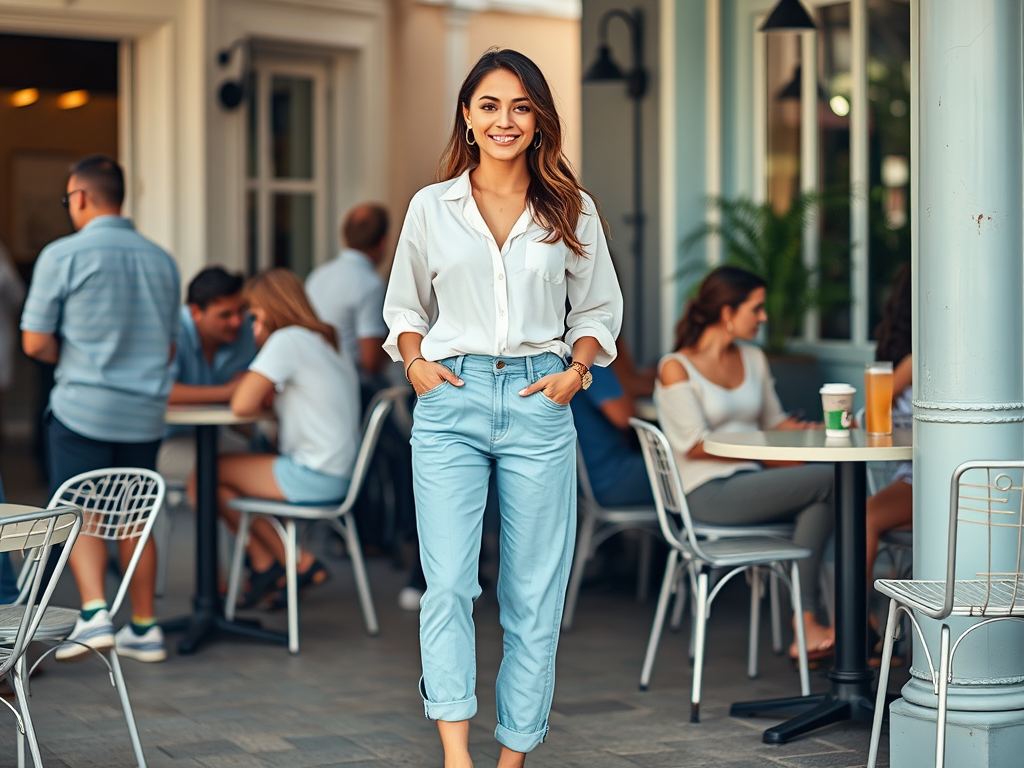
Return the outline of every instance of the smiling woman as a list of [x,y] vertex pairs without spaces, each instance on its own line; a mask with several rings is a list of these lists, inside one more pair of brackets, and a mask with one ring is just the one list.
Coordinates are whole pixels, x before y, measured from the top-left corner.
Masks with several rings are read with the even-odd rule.
[[439,168],[440,182],[421,190],[411,202],[396,254],[383,312],[390,330],[384,349],[403,364],[418,397],[412,436],[414,485],[421,558],[427,587],[421,602],[422,695],[426,716],[437,721],[447,768],[472,767],[468,746],[469,719],[476,714],[473,602],[480,594],[477,565],[484,509],[491,472],[496,474],[502,530],[499,593],[506,651],[497,681],[499,768],[518,768],[545,737],[554,684],[554,659],[576,525],[575,430],[568,401],[591,381],[589,366],[612,362],[623,304],[595,202],[579,184],[563,154],[560,124],[545,77],[531,60],[512,50],[491,50],[480,59],[461,86],[452,132]]

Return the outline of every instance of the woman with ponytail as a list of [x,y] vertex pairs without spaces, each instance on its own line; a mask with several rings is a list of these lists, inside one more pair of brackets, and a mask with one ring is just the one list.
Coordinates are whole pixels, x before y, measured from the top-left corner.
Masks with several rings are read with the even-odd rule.
[[[765,320],[765,282],[757,276],[735,266],[715,268],[703,281],[695,299],[689,302],[677,327],[675,350],[661,359],[654,397],[661,425],[673,449],[690,512],[696,521],[718,525],[745,525],[791,521],[795,523],[793,542],[812,550],[812,557],[798,562],[809,658],[819,658],[832,652],[835,631],[817,622],[819,571],[822,554],[833,527],[833,469],[830,465],[735,461],[706,454],[702,443],[707,432],[723,430],[734,431],[806,428],[810,425],[783,414],[765,354],[751,342]],[[790,656],[797,658],[796,644],[790,647]]]
[[578,182],[562,151],[561,124],[545,77],[532,61],[516,51],[491,49],[480,58],[461,86],[451,135],[440,164],[438,183],[420,190],[411,201],[397,248],[383,313],[390,330],[384,346],[395,360],[401,360],[417,396],[412,437],[414,486],[421,559],[427,583],[420,609],[422,674],[419,687],[427,717],[437,722],[447,768],[470,768],[469,720],[477,711],[473,601],[482,593],[477,577],[483,513],[491,474],[496,476],[501,525],[498,594],[505,652],[496,683],[498,768],[518,768],[547,734],[559,627],[576,530],[575,431],[569,401],[591,382],[590,365],[606,366],[613,360],[623,304],[596,204]]

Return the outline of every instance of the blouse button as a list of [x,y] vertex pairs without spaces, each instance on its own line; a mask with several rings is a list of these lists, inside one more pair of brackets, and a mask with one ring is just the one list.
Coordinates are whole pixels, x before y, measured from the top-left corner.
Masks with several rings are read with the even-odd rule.
[[498,280],[503,280],[503,274],[499,273],[498,276]]

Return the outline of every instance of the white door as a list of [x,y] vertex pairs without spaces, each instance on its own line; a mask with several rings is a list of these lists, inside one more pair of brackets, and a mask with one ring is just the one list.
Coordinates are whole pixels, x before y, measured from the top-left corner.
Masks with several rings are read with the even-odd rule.
[[328,221],[327,156],[327,64],[256,56],[250,74],[248,107],[247,186],[246,204],[248,253],[247,266],[251,274],[272,267],[286,267],[305,277],[314,266],[326,258],[331,226]]

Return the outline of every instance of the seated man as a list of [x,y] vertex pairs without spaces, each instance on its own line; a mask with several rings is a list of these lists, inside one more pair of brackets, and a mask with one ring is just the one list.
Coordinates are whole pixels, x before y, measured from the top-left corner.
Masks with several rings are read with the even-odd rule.
[[[200,271],[188,286],[186,306],[181,308],[175,358],[172,367],[173,382],[168,403],[228,403],[238,383],[255,356],[257,348],[242,297],[243,276],[228,272],[217,265]],[[194,466],[196,452],[193,427],[184,426],[168,427],[158,457],[158,470],[171,485],[184,486]],[[233,429],[220,429],[219,441],[220,452],[248,452],[249,439]]]
[[570,402],[579,442],[591,486],[598,503],[605,507],[654,505],[653,496],[641,450],[630,442],[631,434],[628,421],[635,413],[632,395],[624,391],[613,368],[591,367],[593,381],[589,388],[578,393]]

